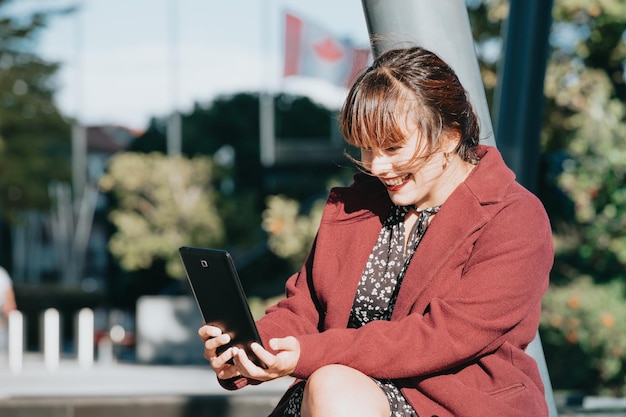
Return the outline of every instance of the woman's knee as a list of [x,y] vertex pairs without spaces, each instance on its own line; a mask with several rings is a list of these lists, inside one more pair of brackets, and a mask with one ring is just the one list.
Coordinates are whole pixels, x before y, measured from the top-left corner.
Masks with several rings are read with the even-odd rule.
[[334,416],[353,416],[356,411],[363,410],[357,415],[389,416],[389,404],[384,393],[370,377],[352,368],[341,365],[328,365],[317,370],[308,378],[305,388],[303,403],[303,416],[315,416],[319,415]]
[[327,399],[336,395],[342,395],[341,392],[349,388],[351,377],[354,377],[350,374],[357,371],[342,365],[330,365],[320,368],[311,374],[306,383],[305,391],[309,396],[325,398]]

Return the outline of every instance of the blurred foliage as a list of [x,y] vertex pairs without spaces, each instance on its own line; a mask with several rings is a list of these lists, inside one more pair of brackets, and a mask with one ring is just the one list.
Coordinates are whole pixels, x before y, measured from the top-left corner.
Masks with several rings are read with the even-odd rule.
[[[265,240],[265,235],[260,225],[266,197],[278,191],[298,200],[304,200],[314,195],[327,193],[326,182],[331,177],[347,171],[346,175],[351,176],[352,172],[330,160],[304,167],[300,164],[281,164],[270,167],[263,167],[260,162],[259,133],[259,95],[255,93],[240,93],[219,97],[207,104],[196,103],[190,112],[182,115],[182,151],[185,156],[206,155],[214,157],[216,171],[221,179],[216,185],[220,195],[216,203],[225,226],[225,244],[238,252],[246,252]],[[314,141],[328,141],[331,133],[332,116],[331,111],[305,97],[279,94],[274,99],[276,136],[285,141],[304,138]],[[153,119],[147,131],[131,144],[130,150],[137,152],[166,151],[166,120]],[[257,277],[258,281],[268,280],[268,276],[284,276],[284,267],[265,265],[267,277]],[[241,272],[243,281],[249,274],[245,270]]]
[[[267,180],[276,168],[265,168],[260,163],[259,116],[259,95],[255,93],[239,93],[219,97],[206,104],[197,103],[189,113],[182,115],[182,153],[190,157],[197,155],[213,155],[225,146],[233,147],[234,157],[232,168],[232,179],[237,193],[248,193],[257,197],[253,207],[260,212],[263,208],[266,192],[272,192],[273,182]],[[315,103],[307,97],[297,96],[281,93],[274,97],[276,136],[282,140],[306,138],[310,140],[329,141],[332,119],[331,111]],[[305,173],[298,167],[289,167],[286,177],[298,176],[303,178],[298,187],[292,189],[292,193],[299,193],[298,198],[305,198],[312,193],[323,191],[326,179],[337,172],[338,168],[330,159],[327,163],[309,167],[309,172]],[[166,151],[166,120],[154,119],[145,133],[134,141],[129,150],[139,152]]]
[[8,0],[0,0],[0,203],[3,208],[3,215],[14,222],[22,211],[30,209],[49,209],[48,183],[52,180],[69,182],[70,176],[71,159],[70,125],[62,116],[54,101],[54,95],[57,89],[55,82],[58,64],[43,60],[33,52],[36,37],[52,16],[69,13],[72,9],[54,10],[16,17],[11,15]]
[[307,212],[301,214],[300,203],[296,200],[280,195],[274,195],[267,198],[267,207],[263,213],[263,228],[268,234],[268,245],[271,251],[280,257],[289,260],[295,270],[299,269],[303,263],[310,249],[319,225],[325,201],[324,199],[316,199]]
[[[225,247],[233,254],[243,284],[247,291],[268,299],[283,291],[285,277],[293,272],[289,262],[268,251],[266,233],[261,227],[265,198],[277,189],[283,190],[290,198],[303,199],[326,193],[327,179],[346,169],[329,160],[315,165],[282,164],[271,167],[262,167],[259,156],[259,96],[251,92],[219,97],[206,105],[196,104],[190,112],[182,115],[182,167],[197,158],[211,158],[211,176],[198,172],[190,176],[211,189],[211,210],[199,205],[183,215],[170,199],[171,191],[157,193],[169,199],[165,202],[151,197],[149,208],[161,216],[144,213],[146,191],[158,188],[164,174],[173,169],[164,154],[166,150],[167,119],[154,118],[145,132],[128,147],[133,159],[122,163],[124,156],[115,156],[101,185],[113,198],[110,218],[116,231],[110,242],[110,250],[124,272],[130,272],[147,289],[147,278],[155,281],[162,276],[182,278],[182,271],[175,249],[182,245]],[[310,140],[329,141],[332,120],[330,111],[307,98],[281,94],[274,98],[277,135],[283,140],[306,138]],[[220,233],[213,233],[200,223],[199,218],[220,226]],[[167,283],[164,291],[176,290],[174,283]],[[151,165],[144,161],[142,155],[148,155]],[[187,220],[191,216],[198,220],[195,224]],[[141,177],[130,174],[136,170]],[[125,183],[133,179],[132,187]],[[220,237],[209,241],[208,236]],[[154,211],[154,207],[161,207],[159,212]],[[200,235],[191,236],[191,231]]]
[[167,157],[160,153],[143,154],[127,152],[115,155],[111,160],[107,173],[101,179],[100,186],[103,191],[112,193],[118,204],[110,213],[110,220],[118,228],[109,241],[110,252],[117,258],[124,269],[131,271],[149,268],[155,260],[165,260],[167,273],[172,277],[183,278],[184,274],[178,255],[178,248],[183,245],[210,247],[221,246],[224,242],[224,226],[216,206],[216,192],[211,183],[213,164],[210,158],[200,156],[189,159],[182,157]]
[[626,373],[626,305],[623,298],[626,293],[626,284],[621,279],[598,285],[591,276],[581,275],[572,284],[561,287],[552,287],[544,299],[543,306],[542,325],[545,329],[543,341],[561,346],[559,355],[552,359],[559,364],[551,378],[561,381],[566,377],[571,387],[583,388],[602,395],[626,396],[626,388],[624,381]]
[[502,24],[509,15],[508,1],[504,0],[466,0],[471,29],[474,40],[482,78],[487,100],[490,107],[493,102],[494,91],[497,83],[497,64],[500,57],[499,54],[503,44],[502,35]]
[[[573,202],[575,219],[577,226],[575,232],[565,227],[562,233],[570,243],[560,248],[574,256],[586,271],[594,271],[596,282],[626,277],[624,270],[626,266],[626,189],[626,149],[623,144],[626,137],[626,106],[618,99],[610,95],[612,85],[603,72],[594,69],[577,73],[581,89],[577,93],[569,95],[569,106],[579,106],[582,111],[574,112],[567,120],[568,125],[575,133],[571,135],[568,150],[569,157],[563,161],[563,171],[558,178],[558,184],[563,192],[567,194]],[[548,94],[553,94],[558,101],[565,87],[548,83],[547,88]],[[577,242],[573,248],[570,242]]]
[[[626,56],[626,3],[619,0],[556,0],[554,9],[553,48],[546,74],[545,91],[547,99],[546,118],[542,135],[545,159],[550,167],[544,181],[552,183],[542,198],[546,203],[554,228],[556,254],[551,286],[545,298],[542,327],[547,361],[555,387],[561,389],[575,389],[594,394],[626,395],[626,334],[625,330],[626,280],[626,152],[624,145],[626,134],[626,91],[624,87],[624,67]],[[563,360],[566,354],[571,354],[570,360]]]

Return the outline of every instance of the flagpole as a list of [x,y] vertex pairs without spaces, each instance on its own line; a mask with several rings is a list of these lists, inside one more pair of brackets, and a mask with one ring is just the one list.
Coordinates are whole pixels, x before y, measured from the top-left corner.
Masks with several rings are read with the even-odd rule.
[[71,129],[72,149],[72,185],[73,191],[74,203],[76,206],[79,202],[85,187],[87,170],[86,162],[87,158],[87,141],[86,128],[83,122],[82,112],[83,102],[83,67],[82,63],[83,53],[83,42],[84,28],[83,21],[85,12],[81,1],[79,11],[76,16],[75,37],[75,84],[75,119]]
[[270,167],[275,164],[276,154],[274,99],[268,81],[271,73],[269,65],[271,38],[270,34],[272,9],[270,0],[263,0],[261,7],[261,18],[260,23],[261,37],[260,35],[263,66],[263,84],[259,96],[259,125],[260,147],[260,162],[265,167]]
[[178,33],[178,0],[170,0],[169,5],[169,25],[170,33],[169,56],[169,67],[170,97],[171,112],[168,117],[166,136],[167,146],[167,154],[171,156],[180,154],[182,146],[182,124],[181,115],[178,108],[179,78]]

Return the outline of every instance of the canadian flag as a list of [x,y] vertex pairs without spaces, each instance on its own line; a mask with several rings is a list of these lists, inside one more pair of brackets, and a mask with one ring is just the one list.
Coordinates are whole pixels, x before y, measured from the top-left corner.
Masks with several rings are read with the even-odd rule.
[[339,86],[350,87],[358,75],[369,63],[371,52],[369,48],[355,48],[347,41],[341,41],[324,29],[310,21],[306,21],[289,13],[285,13],[285,50],[284,77],[298,75],[324,79]]

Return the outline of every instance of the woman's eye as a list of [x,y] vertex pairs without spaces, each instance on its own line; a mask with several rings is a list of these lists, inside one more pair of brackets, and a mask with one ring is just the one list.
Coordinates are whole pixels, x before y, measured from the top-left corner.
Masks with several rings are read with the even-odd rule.
[[401,147],[397,146],[393,146],[395,147],[389,147],[384,149],[384,152],[389,153],[394,153],[401,149]]

